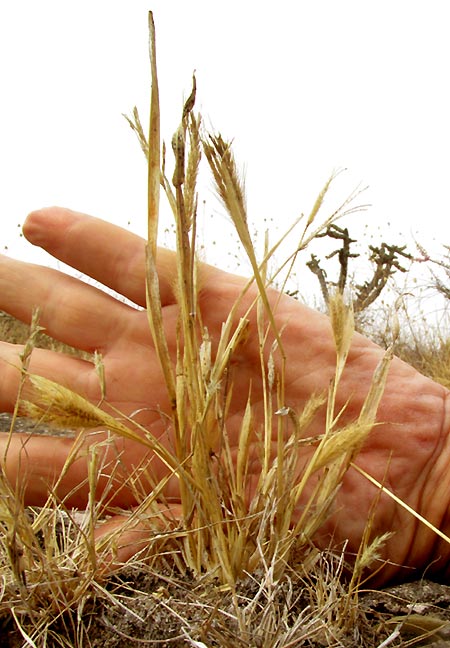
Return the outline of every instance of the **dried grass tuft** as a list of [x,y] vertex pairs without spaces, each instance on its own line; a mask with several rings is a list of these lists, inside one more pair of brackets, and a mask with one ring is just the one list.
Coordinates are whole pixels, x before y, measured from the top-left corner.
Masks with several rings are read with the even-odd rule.
[[[18,404],[27,415],[59,427],[80,429],[67,465],[80,455],[84,430],[107,429],[114,436],[131,439],[156,453],[180,482],[181,518],[176,521],[164,513],[164,483],[155,483],[151,493],[140,492],[139,471],[148,468],[144,464],[128,477],[140,504],[118,531],[95,545],[94,530],[102,517],[102,503],[95,500],[96,484],[103,471],[102,454],[93,446],[89,458],[89,500],[86,512],[72,512],[51,493],[44,509],[30,513],[23,505],[20,489],[16,493],[0,471],[0,521],[2,528],[0,555],[3,599],[0,612],[10,611],[27,646],[46,646],[50,627],[58,617],[70,636],[78,638],[78,645],[89,645],[82,612],[94,596],[115,598],[101,585],[98,552],[114,552],[119,532],[135,529],[145,519],[149,529],[146,559],[153,550],[153,566],[169,563],[201,580],[207,573],[232,600],[226,612],[212,609],[208,637],[223,645],[295,646],[306,640],[336,646],[357,616],[357,589],[367,567],[375,560],[386,537],[362,544],[349,589],[343,588],[344,557],[316,551],[313,538],[328,517],[342,479],[373,426],[393,349],[389,349],[374,375],[373,382],[357,420],[341,426],[342,411],[336,407],[336,394],[347,359],[354,330],[353,312],[339,293],[330,298],[329,309],[336,349],[336,372],[327,394],[313,395],[300,412],[285,405],[283,331],[278,329],[267,291],[280,271],[290,271],[297,254],[335,220],[357,208],[352,205],[359,190],[320,223],[318,218],[334,175],[326,183],[307,218],[294,253],[269,277],[268,266],[281,241],[265,248],[263,260],[258,260],[249,230],[244,186],[229,143],[218,134],[204,133],[201,117],[195,114],[196,77],[171,143],[175,162],[172,183],[165,175],[165,148],[160,145],[160,115],[154,22],[149,12],[151,77],[150,121],[148,138],[145,134],[136,108],[127,120],[135,132],[148,163],[148,242],[146,252],[146,285],[148,321],[169,396],[175,450],[170,451],[120,413],[110,413],[105,399],[98,407],[63,386],[27,372],[39,325],[36,317],[22,355],[23,377]],[[212,358],[210,333],[203,325],[198,301],[196,238],[197,176],[203,152],[208,163],[219,195],[251,263],[253,275],[224,323],[216,354]],[[221,391],[229,363],[247,332],[247,317],[234,324],[238,307],[251,282],[259,288],[256,302],[265,426],[258,442],[261,472],[253,498],[249,501],[250,480],[249,465],[254,459],[255,435],[251,392],[241,424],[238,454],[233,459],[226,424],[233,384]],[[177,364],[173,368],[164,331],[156,263],[158,218],[161,186],[172,208],[177,232],[177,265],[176,294],[180,310]],[[315,438],[307,437],[310,421],[325,404],[327,413],[323,432]],[[303,605],[293,623],[289,612],[298,605],[293,585],[301,573]],[[238,590],[242,578],[254,579],[255,595],[245,600]],[[106,392],[100,357],[94,358],[103,396]],[[212,623],[212,617],[222,616],[234,621],[230,624]],[[275,355],[281,358],[279,373],[275,369]],[[272,449],[273,438],[278,439],[275,456]],[[269,335],[273,342],[266,360]],[[76,615],[66,615],[71,608],[79,610]]]

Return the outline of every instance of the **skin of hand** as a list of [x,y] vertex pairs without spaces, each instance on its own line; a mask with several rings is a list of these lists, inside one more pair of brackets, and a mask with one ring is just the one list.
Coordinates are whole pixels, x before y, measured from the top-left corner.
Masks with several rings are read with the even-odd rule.
[[[162,413],[170,411],[165,385],[150,334],[145,307],[145,241],[133,234],[100,220],[62,208],[47,208],[29,214],[23,232],[29,242],[45,249],[49,254],[129,299],[139,310],[91,285],[55,270],[0,256],[0,308],[27,323],[35,306],[41,309],[40,322],[49,335],[79,349],[103,355],[108,402],[128,416],[140,410],[139,422],[170,448],[170,430]],[[355,462],[443,532],[450,533],[448,512],[450,499],[449,392],[397,358],[393,359],[378,413],[379,424],[372,429]],[[326,392],[335,370],[336,354],[329,319],[286,295],[272,292],[269,299],[277,304],[275,319],[282,333],[286,358],[285,403],[299,413],[312,393]],[[377,585],[426,571],[446,575],[450,560],[450,546],[385,494],[379,496],[374,519],[373,533],[393,532],[382,550],[387,563],[377,576]],[[26,504],[42,505],[59,476],[72,446],[72,439],[1,434],[0,455],[4,460],[4,469],[11,484],[22,485]],[[316,539],[319,546],[347,542],[348,553],[357,552],[371,507],[378,494],[377,489],[350,467],[336,498],[334,511]],[[233,450],[239,444],[239,431],[251,383],[255,425],[263,423],[259,346],[254,312],[249,318],[249,333],[233,361],[234,391],[226,427]],[[343,423],[356,419],[384,350],[359,334],[355,334],[338,392],[337,406],[344,406]],[[247,281],[206,264],[199,264],[199,307],[213,343],[218,341],[222,325]],[[98,377],[91,362],[36,348],[31,357],[30,372],[50,378],[97,403],[101,397]],[[174,253],[160,248],[157,259],[164,324],[170,353],[175,357],[178,307],[173,288],[177,262]],[[115,497],[108,504],[131,509],[136,503],[133,493],[123,484],[126,475],[142,463],[143,447],[134,441],[118,439],[115,446],[105,445],[105,467],[120,453],[124,473],[115,472]],[[20,375],[19,346],[0,342],[0,411],[12,411],[17,397]],[[86,461],[81,458],[73,463],[58,483],[57,492],[67,505],[82,508],[87,502]],[[167,482],[165,495],[176,513],[180,498],[176,479]],[[307,432],[312,435],[323,433],[324,412],[317,414]],[[244,314],[256,295],[256,288],[249,288],[236,317]],[[168,474],[162,462],[154,457],[151,464],[155,480]],[[86,445],[100,441],[100,433],[86,437]],[[120,522],[119,515],[103,527],[102,533]],[[99,480],[97,496],[101,497],[106,478]]]

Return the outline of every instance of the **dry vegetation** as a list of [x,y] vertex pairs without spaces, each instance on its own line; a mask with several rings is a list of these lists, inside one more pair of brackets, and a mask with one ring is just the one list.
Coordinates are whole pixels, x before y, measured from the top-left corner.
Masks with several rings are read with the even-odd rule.
[[[52,425],[79,430],[69,462],[74,460],[85,429],[102,426],[119,435],[135,438],[158,453],[177,475],[181,489],[182,521],[176,525],[161,512],[162,484],[156,484],[152,493],[140,495],[140,506],[127,522],[130,527],[144,515],[153,526],[153,542],[111,577],[105,577],[99,566],[102,553],[114,546],[114,536],[94,545],[93,532],[103,514],[92,496],[86,511],[72,511],[50,494],[46,505],[38,510],[23,507],[22,498],[0,474],[0,636],[9,637],[1,646],[130,646],[134,645],[253,646],[312,646],[401,645],[401,634],[379,618],[370,620],[359,598],[365,567],[372,561],[383,538],[364,546],[348,578],[343,579],[344,557],[316,551],[311,540],[327,515],[332,499],[354,453],[372,427],[393,346],[388,347],[384,364],[372,386],[358,421],[346,428],[344,440],[332,414],[320,438],[309,441],[317,447],[296,488],[291,488],[300,438],[322,399],[312,399],[301,413],[286,412],[292,425],[281,423],[285,440],[274,459],[270,458],[274,405],[283,406],[283,375],[273,376],[261,353],[261,370],[266,392],[265,432],[261,442],[261,455],[265,458],[257,493],[251,502],[245,501],[251,430],[251,401],[242,423],[240,451],[235,462],[231,461],[225,427],[217,419],[227,420],[216,389],[246,327],[243,319],[236,329],[232,326],[233,311],[224,323],[216,357],[212,360],[207,330],[199,345],[193,305],[197,303],[196,266],[196,180],[201,156],[206,157],[219,194],[250,262],[259,292],[259,333],[263,350],[267,326],[275,327],[266,289],[276,276],[269,276],[269,262],[278,244],[266,246],[265,258],[257,260],[248,227],[244,192],[229,144],[219,135],[204,132],[200,116],[195,114],[195,80],[172,142],[175,164],[172,182],[166,176],[165,146],[160,160],[159,108],[153,28],[150,20],[152,80],[150,138],[146,136],[136,109],[130,121],[149,163],[148,269],[147,282],[149,326],[163,367],[168,392],[176,406],[171,417],[179,454],[171,454],[143,429],[140,438],[126,422],[120,422],[68,390],[34,375],[34,396],[26,406],[30,415],[42,421],[44,414]],[[175,373],[169,360],[154,269],[158,226],[159,193],[161,185],[173,211],[177,235],[180,344],[178,366]],[[333,324],[337,355],[335,379],[326,404],[331,414],[354,327],[353,309],[343,301],[350,252],[343,257],[337,291],[330,291],[316,257],[311,268],[319,278]],[[302,229],[294,252],[282,267],[286,278],[298,254],[318,237],[332,234],[348,246],[348,232],[336,226],[337,219],[354,210],[352,198],[329,216],[321,217],[321,206],[333,178],[327,182],[309,215],[296,225]],[[395,350],[435,379],[449,386],[449,341],[416,338],[412,342],[395,339]],[[380,294],[404,249],[390,247],[371,250],[376,258],[373,281],[358,287],[356,312]],[[37,321],[29,329],[2,314],[0,338],[26,345],[22,356],[24,375],[34,345],[62,349],[40,333]],[[303,517],[292,527],[291,514],[311,474],[322,472],[321,485],[305,503]],[[218,470],[213,466],[208,448],[220,429],[222,436]],[[93,450],[89,480],[93,495],[100,470]],[[283,354],[281,334],[275,332],[279,352]],[[274,383],[281,385],[274,399]],[[427,631],[421,628],[414,634],[422,636]]]

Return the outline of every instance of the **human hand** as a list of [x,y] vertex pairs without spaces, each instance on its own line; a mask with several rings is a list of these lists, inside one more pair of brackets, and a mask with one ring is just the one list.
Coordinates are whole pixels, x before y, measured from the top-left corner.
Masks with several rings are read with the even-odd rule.
[[[139,411],[138,422],[170,449],[173,441],[164,414],[170,414],[170,405],[145,311],[136,309],[75,278],[50,269],[2,258],[0,262],[0,308],[25,321],[30,321],[33,306],[41,306],[40,322],[50,335],[79,349],[101,352],[103,358],[108,402],[128,417]],[[355,462],[443,532],[448,532],[449,440],[448,392],[398,359],[393,360],[378,415],[381,424],[372,430]],[[144,240],[108,223],[66,210],[54,208],[31,213],[23,229],[28,240],[86,275],[107,286],[140,307],[145,307]],[[277,301],[276,318],[288,360],[285,377],[285,402],[299,412],[312,394],[326,391],[334,374],[336,354],[329,319],[288,297],[270,294]],[[34,436],[25,440],[19,435],[3,436],[0,442],[7,451],[5,467],[10,482],[24,484],[26,504],[44,504],[50,487],[58,481],[57,494],[68,506],[85,507],[89,490],[86,480],[86,461],[82,458],[72,463],[59,480],[73,441]],[[401,573],[400,565],[424,570],[434,559],[436,570],[448,567],[449,546],[386,495],[382,495],[375,511],[374,532],[393,531],[385,546],[383,555],[392,564],[382,572],[385,580]],[[336,498],[335,511],[316,539],[321,546],[348,541],[348,552],[357,552],[377,489],[351,467]],[[254,313],[250,318],[248,337],[233,360],[234,385],[227,426],[232,451],[238,447],[240,427],[251,384],[255,427],[263,424],[259,343]],[[383,351],[364,337],[355,334],[338,392],[337,407],[346,405],[341,423],[357,418]],[[221,328],[247,281],[206,265],[200,265],[199,309],[212,340],[218,342]],[[31,357],[30,372],[51,378],[96,403],[102,399],[98,377],[91,362],[35,348]],[[143,462],[145,451],[140,443],[118,438],[114,446],[105,445],[104,466],[114,466],[115,497],[107,503],[129,509],[137,503],[134,492],[125,484],[127,476]],[[164,324],[169,350],[175,362],[178,308],[173,289],[176,256],[171,252],[159,249],[157,259]],[[0,343],[0,411],[13,411],[20,379],[17,347]],[[178,481],[174,478],[168,481],[164,497],[177,509],[179,502]],[[166,476],[168,470],[160,460],[152,458],[152,479],[157,481]],[[236,315],[244,315],[256,296],[256,288],[249,288]],[[324,412],[315,418],[309,430],[311,436],[323,432]],[[105,469],[98,485],[97,497],[111,480]],[[101,440],[102,436],[86,437],[86,446]],[[120,454],[121,473],[113,461]],[[256,461],[252,467],[256,474],[260,467]],[[140,484],[150,489],[150,482]]]

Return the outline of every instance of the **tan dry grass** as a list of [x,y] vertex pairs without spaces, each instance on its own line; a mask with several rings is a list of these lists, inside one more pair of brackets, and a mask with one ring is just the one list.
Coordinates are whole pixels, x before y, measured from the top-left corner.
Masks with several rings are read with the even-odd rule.
[[403,359],[414,366],[425,375],[430,377],[435,381],[450,389],[450,338],[444,336],[435,330],[430,333],[430,329],[424,326],[423,331],[414,335],[407,343],[399,344],[396,353]]
[[[22,405],[30,415],[43,418],[58,426],[79,428],[106,427],[112,433],[136,440],[157,453],[180,481],[182,521],[165,531],[166,521],[160,511],[164,483],[156,484],[152,494],[140,494],[140,505],[127,521],[130,528],[145,515],[154,532],[147,553],[155,566],[170,559],[179,571],[191,571],[198,580],[206,573],[215,578],[219,588],[230,593],[236,630],[216,634],[220,645],[241,645],[260,640],[267,646],[299,645],[300,638],[312,638],[326,645],[336,645],[357,617],[357,593],[362,573],[378,551],[379,539],[371,546],[362,545],[349,587],[341,583],[342,560],[318,553],[311,540],[326,518],[341,480],[372,426],[385,381],[391,350],[379,368],[359,417],[353,424],[341,428],[335,405],[336,390],[344,368],[354,328],[352,311],[337,294],[329,304],[337,354],[335,377],[327,396],[327,420],[322,436],[308,441],[315,450],[301,477],[296,475],[297,459],[305,428],[324,398],[313,397],[302,412],[296,413],[284,407],[284,369],[275,377],[273,362],[265,363],[263,352],[269,326],[276,340],[276,350],[285,360],[281,332],[277,329],[267,293],[272,277],[268,277],[268,263],[277,244],[258,262],[248,228],[244,191],[230,145],[219,135],[203,134],[200,117],[194,115],[195,81],[173,141],[176,168],[170,184],[160,158],[159,109],[154,26],[150,16],[152,86],[149,137],[145,136],[136,110],[130,123],[137,134],[148,161],[147,309],[149,326],[160,359],[172,408],[171,418],[175,439],[175,454],[169,452],[145,431],[139,436],[133,428],[63,387],[26,372],[31,348],[40,341],[37,320],[33,325],[22,360],[24,373],[33,385]],[[2,580],[1,610],[11,612],[27,646],[44,646],[57,618],[71,621],[70,635],[79,637],[79,645],[89,645],[83,627],[83,610],[91,598],[109,596],[102,586],[101,554],[114,548],[115,537],[107,538],[95,546],[92,534],[101,514],[93,496],[101,469],[94,446],[91,452],[89,478],[91,496],[86,511],[79,515],[68,509],[50,493],[47,504],[31,516],[23,506],[20,487],[17,491],[3,479],[0,483],[1,522],[0,565]],[[208,162],[220,196],[250,260],[259,295],[257,301],[261,355],[261,375],[265,390],[265,430],[261,440],[262,471],[255,497],[248,503],[243,495],[248,489],[249,440],[252,434],[252,405],[250,397],[241,427],[241,443],[236,462],[232,462],[226,428],[217,424],[217,389],[228,362],[246,329],[245,319],[233,330],[232,323],[237,303],[223,327],[216,357],[212,360],[207,329],[199,342],[198,331],[201,313],[197,313],[196,252],[196,176],[202,148]],[[177,232],[178,283],[177,294],[180,307],[180,343],[176,370],[171,365],[162,322],[162,311],[155,268],[160,185],[173,209]],[[294,563],[310,596],[310,608],[290,624],[276,594],[284,586],[287,607]],[[325,186],[305,224],[295,253],[284,265],[288,267],[296,253],[349,207],[347,201],[338,211],[318,222],[321,207],[331,179]],[[306,500],[300,520],[293,526],[291,517],[312,475],[322,473],[318,488]],[[238,583],[246,575],[256,579],[257,593],[243,604],[238,593]],[[209,450],[222,429],[220,469],[213,465]],[[278,453],[272,459],[269,443],[273,436],[274,414],[278,414]],[[83,431],[76,440],[67,465],[76,458]],[[273,384],[280,384],[277,395],[278,410],[273,412]],[[66,617],[69,609],[77,609],[79,614]]]

